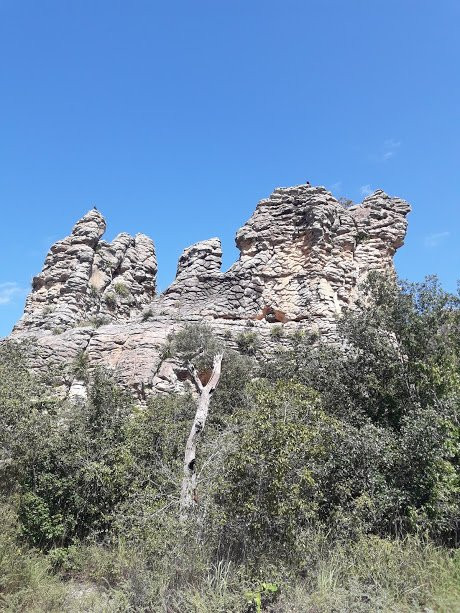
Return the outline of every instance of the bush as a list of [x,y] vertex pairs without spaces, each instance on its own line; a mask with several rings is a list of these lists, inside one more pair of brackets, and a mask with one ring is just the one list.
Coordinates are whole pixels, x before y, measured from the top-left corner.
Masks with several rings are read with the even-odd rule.
[[239,555],[260,555],[261,551],[269,551],[271,547],[277,548],[281,542],[290,547],[295,540],[297,531],[316,516],[317,508],[316,492],[317,488],[314,476],[315,463],[325,462],[329,450],[313,444],[317,435],[316,423],[321,417],[314,392],[302,386],[286,383],[280,383],[273,386],[262,382],[252,385],[252,407],[234,415],[237,429],[234,433],[235,445],[223,462],[222,469],[223,473],[216,487],[216,498],[223,517],[224,533],[229,547]]
[[95,286],[91,284],[89,286],[89,293],[90,297],[94,299],[98,299],[100,298],[101,290]]
[[131,399],[114,385],[108,376],[102,371],[97,370],[91,383],[88,403],[75,406],[59,416],[59,421],[50,419],[41,428],[45,430],[40,435],[40,446],[35,448],[30,458],[26,460],[19,481],[22,493],[19,510],[23,533],[31,544],[45,550],[55,547],[66,547],[91,534],[99,538],[105,537],[111,524],[115,507],[129,492],[129,458],[125,455],[127,417],[131,409]]
[[16,515],[12,506],[2,504],[0,508],[2,519],[2,529],[0,533],[0,607],[2,611],[38,611],[47,611],[59,613],[64,609],[66,601],[66,591],[64,585],[51,575],[51,567],[45,557],[29,550],[20,543],[19,535],[20,531]]
[[154,317],[154,313],[152,308],[150,307],[148,308],[142,312],[142,314],[141,318],[142,322],[145,322],[153,318]]
[[[422,284],[397,286],[393,281],[372,275],[367,284],[368,295],[360,310],[348,313],[339,323],[339,331],[344,341],[343,347],[313,342],[309,336],[300,338],[262,369],[272,380],[285,379],[297,380],[319,392],[325,413],[341,423],[342,436],[334,441],[335,452],[331,457],[335,467],[324,487],[327,501],[335,491],[345,501],[360,501],[360,514],[367,507],[367,529],[383,534],[415,532],[428,529],[430,533],[455,543],[458,539],[457,518],[460,512],[458,493],[460,445],[457,410],[459,371],[459,337],[460,312],[458,299],[442,291],[434,278]],[[339,523],[347,524],[342,514],[347,504],[340,504]],[[359,468],[362,456],[361,466],[369,466],[366,474]],[[375,458],[370,465],[366,458]]]
[[236,340],[239,351],[243,354],[251,356],[255,356],[260,348],[260,339],[258,335],[254,332],[248,332],[246,333],[242,332],[237,336]]
[[117,298],[116,294],[110,291],[106,293],[105,293],[103,298],[105,302],[109,309],[114,310],[118,304]]
[[77,354],[70,366],[70,371],[73,376],[77,379],[84,381],[88,381],[88,372],[89,360],[88,355],[84,349],[81,349]]
[[162,353],[163,360],[170,357],[177,357],[185,364],[192,361],[199,372],[211,368],[214,356],[222,351],[223,347],[222,343],[215,337],[213,331],[207,324],[195,323],[191,324],[186,324],[182,330],[169,334]]
[[284,337],[284,330],[282,326],[281,325],[277,325],[272,327],[270,331],[270,335],[273,339],[278,340]]
[[114,290],[117,295],[123,298],[126,298],[131,295],[129,290],[124,283],[120,282],[116,282],[113,286]]
[[25,464],[33,459],[35,449],[41,445],[42,441],[46,436],[48,422],[55,411],[55,402],[49,398],[48,386],[52,380],[52,370],[43,372],[43,381],[30,374],[24,355],[33,355],[36,349],[32,343],[16,343],[11,341],[0,344],[0,491],[6,494],[16,490],[18,477],[21,473]]

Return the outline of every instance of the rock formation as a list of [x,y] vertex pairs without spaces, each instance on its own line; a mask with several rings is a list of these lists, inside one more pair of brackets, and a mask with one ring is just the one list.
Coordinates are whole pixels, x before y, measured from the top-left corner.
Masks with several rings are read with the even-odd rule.
[[153,242],[147,236],[139,234],[134,237],[124,233],[117,236],[110,244],[100,239],[106,230],[105,220],[97,210],[92,210],[77,222],[70,235],[52,246],[46,258],[42,272],[32,280],[32,291],[27,298],[24,315],[15,327],[15,331],[38,330],[62,331],[91,321],[97,317],[102,322],[125,321],[142,311],[140,310],[154,298],[157,267]]
[[[144,235],[119,234],[110,244],[101,239],[106,223],[99,211],[91,210],[75,226],[71,235],[53,246],[46,258],[43,270],[33,281],[32,291],[27,299],[24,314],[10,337],[14,339],[35,338],[36,349],[31,357],[31,368],[40,368],[45,363],[65,365],[84,350],[90,366],[104,365],[114,370],[120,382],[132,388],[142,400],[153,390],[168,391],[176,386],[175,367],[170,361],[160,362],[160,347],[169,332],[189,322],[207,321],[229,342],[250,326],[262,338],[262,351],[273,349],[272,325],[279,324],[292,331],[298,328],[315,330],[327,337],[333,335],[337,316],[356,301],[361,283],[371,270],[392,271],[394,253],[403,243],[407,226],[406,216],[411,207],[403,200],[390,197],[379,189],[360,204],[346,208],[324,188],[302,185],[297,187],[276,189],[269,198],[260,201],[252,217],[236,234],[236,243],[240,251],[240,258],[226,273],[221,272],[222,246],[217,238],[202,241],[185,249],[179,260],[176,279],[163,294],[155,296],[156,260],[153,242]],[[63,392],[81,393],[81,382],[73,381],[69,369],[61,368]]]

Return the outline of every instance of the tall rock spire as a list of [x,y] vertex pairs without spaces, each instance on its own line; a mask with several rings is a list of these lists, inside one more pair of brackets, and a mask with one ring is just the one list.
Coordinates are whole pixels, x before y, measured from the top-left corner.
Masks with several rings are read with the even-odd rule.
[[31,292],[27,298],[24,315],[15,327],[15,331],[39,329],[58,333],[98,317],[107,323],[111,321],[127,321],[138,314],[147,302],[151,301],[155,293],[157,264],[153,242],[142,234],[132,237],[127,234],[119,234],[110,245],[101,239],[106,229],[106,223],[100,211],[92,209],[76,223],[70,235],[54,244],[46,257],[42,272],[33,279]]

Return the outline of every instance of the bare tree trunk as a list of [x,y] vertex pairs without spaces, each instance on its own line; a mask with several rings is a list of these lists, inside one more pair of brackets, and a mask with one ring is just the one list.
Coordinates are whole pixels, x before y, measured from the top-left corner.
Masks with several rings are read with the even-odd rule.
[[189,364],[189,369],[199,394],[196,413],[186,445],[184,457],[183,477],[180,500],[180,519],[185,520],[196,505],[196,449],[197,441],[205,426],[209,410],[209,406],[212,394],[217,386],[221,373],[221,365],[223,354],[217,354],[214,358],[212,374],[207,384],[203,386],[193,365]]

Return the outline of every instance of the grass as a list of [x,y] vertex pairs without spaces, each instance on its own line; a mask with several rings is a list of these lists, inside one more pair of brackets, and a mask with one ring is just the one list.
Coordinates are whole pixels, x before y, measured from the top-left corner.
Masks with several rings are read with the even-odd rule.
[[[11,506],[4,505],[1,509],[3,522],[0,538],[0,610],[5,612],[50,613],[65,611],[69,613],[91,612],[110,613],[153,611],[168,613],[253,613],[257,610],[269,613],[460,613],[460,551],[453,552],[416,537],[393,540],[364,535],[354,543],[330,543],[324,533],[314,531],[299,539],[296,562],[290,566],[280,562],[281,558],[275,555],[252,563],[238,563],[227,560],[212,561],[212,555],[189,534],[180,536],[176,530],[161,535],[162,549],[156,536],[152,533],[153,548],[148,540],[129,543],[123,540],[110,547],[95,544],[75,546],[68,550],[68,555],[46,556],[21,545],[20,532],[15,513]],[[277,587],[270,594],[263,587],[268,585]],[[258,593],[261,605],[253,604]],[[56,558],[61,558],[61,565],[56,569]]]
[[113,287],[116,293],[117,294],[122,297],[127,297],[131,294],[129,290],[124,283],[120,282],[116,282]]
[[117,305],[117,299],[116,295],[112,292],[109,292],[104,295],[104,300],[107,305],[110,309],[114,309]]
[[20,530],[15,512],[12,506],[4,504],[0,506],[2,520],[2,529],[0,533],[0,610],[4,613],[61,613],[65,611],[69,613],[81,613],[90,611],[94,613],[120,613],[127,610],[125,597],[119,590],[109,591],[91,584],[72,580],[64,581],[53,573],[50,558],[23,545],[20,539]]
[[460,551],[454,554],[414,537],[409,537],[403,540],[389,540],[376,537],[364,537],[352,545],[337,545],[323,558],[319,560],[314,572],[308,573],[304,580],[297,580],[285,590],[275,609],[277,613],[303,613],[308,610],[316,613],[347,612],[366,613],[377,612],[412,613],[432,610],[441,613],[454,613],[460,611]]
[[[210,562],[211,556],[195,544],[180,542],[172,535],[170,551],[166,553],[148,551],[147,547],[121,545],[114,549],[103,548],[96,545],[80,551],[78,578],[86,584],[92,581],[101,589],[108,589],[107,596],[112,607],[123,601],[126,611],[155,611],[169,613],[255,613],[254,594],[262,593],[262,613],[414,613],[419,612],[460,613],[460,552],[453,553],[416,537],[409,537],[403,540],[389,540],[365,535],[354,543],[328,544],[324,535],[312,533],[302,559],[293,566],[282,565],[275,556],[255,564],[238,564],[225,560]],[[270,594],[260,586],[276,585],[275,593]]]

